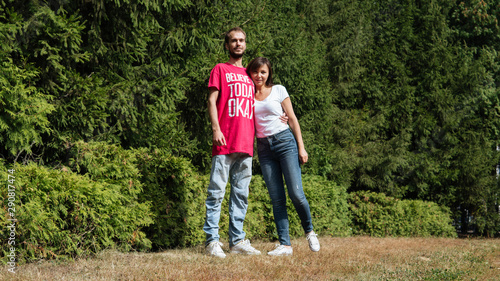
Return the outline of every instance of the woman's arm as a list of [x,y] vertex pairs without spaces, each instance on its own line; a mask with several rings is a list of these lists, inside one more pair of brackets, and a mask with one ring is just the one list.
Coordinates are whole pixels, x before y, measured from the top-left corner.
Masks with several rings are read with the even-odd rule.
[[308,160],[308,155],[305,149],[302,137],[300,126],[297,118],[294,113],[291,101],[289,97],[284,100],[281,104],[285,112],[289,119],[288,122],[291,129],[296,139],[298,147],[299,153],[299,157],[300,161],[302,164],[307,162]]

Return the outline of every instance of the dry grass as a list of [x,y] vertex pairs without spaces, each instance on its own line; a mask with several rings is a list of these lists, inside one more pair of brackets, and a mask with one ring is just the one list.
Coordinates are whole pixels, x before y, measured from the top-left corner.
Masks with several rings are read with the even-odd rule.
[[[94,258],[61,263],[47,261],[25,265],[18,268],[15,274],[2,270],[0,280],[500,280],[500,240],[488,239],[397,238],[380,238],[362,237],[340,238],[320,237],[321,251],[313,254],[308,248],[305,238],[291,241],[295,251],[293,257],[284,257],[228,255],[225,260],[204,256],[202,246],[180,250],[170,250],[158,253],[123,253],[107,251]],[[274,246],[273,242],[256,242],[251,243],[263,252],[270,251]]]

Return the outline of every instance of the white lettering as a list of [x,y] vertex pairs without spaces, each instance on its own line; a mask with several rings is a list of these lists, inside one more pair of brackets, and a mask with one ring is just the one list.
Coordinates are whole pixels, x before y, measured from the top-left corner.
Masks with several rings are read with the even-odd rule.
[[[243,111],[242,107],[243,103],[246,100],[242,99],[238,99],[240,100],[237,100],[237,104],[236,115],[239,116],[240,116],[239,112],[240,113],[241,112],[241,116],[246,117]],[[240,101],[242,102],[239,102]]]
[[245,117],[249,118],[249,102],[251,101],[247,100],[246,99],[246,104],[244,114]]
[[249,99],[239,98],[228,99],[228,113],[229,117],[239,117],[239,116],[248,118],[249,119],[253,119],[253,113],[254,107],[253,100]]
[[248,88],[247,84],[242,84],[242,95],[243,97],[247,97],[248,95]]
[[241,97],[241,87],[242,89],[241,83],[235,83],[235,96],[239,97],[240,95]]
[[225,75],[226,81],[227,83],[234,82],[242,82],[246,83],[251,84],[251,80],[250,79],[247,75],[241,74],[230,73],[226,73]]
[[228,111],[229,117],[234,117],[235,115],[235,105],[236,99],[229,99],[228,104]]

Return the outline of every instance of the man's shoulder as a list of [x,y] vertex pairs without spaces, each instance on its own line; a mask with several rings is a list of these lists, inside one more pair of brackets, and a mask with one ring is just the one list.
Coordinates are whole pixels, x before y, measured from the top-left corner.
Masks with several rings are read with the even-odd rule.
[[[211,76],[216,76],[218,77],[228,75],[234,75],[235,79],[239,81],[245,81],[249,84],[251,80],[246,71],[246,68],[242,67],[238,67],[228,63],[220,63],[215,66],[214,67],[211,72]],[[242,77],[247,77],[245,78],[240,78]]]
[[219,63],[214,66],[214,69],[219,68],[219,69],[223,69],[231,71],[237,71],[242,72],[242,71],[246,73],[246,68],[244,67],[235,66],[227,62],[223,63]]
[[228,64],[226,63],[218,63],[212,68],[216,69],[214,68],[224,68],[228,67]]

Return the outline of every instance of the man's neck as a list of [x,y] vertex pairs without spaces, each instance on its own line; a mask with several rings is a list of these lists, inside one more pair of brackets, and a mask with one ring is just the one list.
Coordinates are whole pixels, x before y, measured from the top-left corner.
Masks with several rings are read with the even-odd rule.
[[228,63],[237,67],[243,67],[242,60],[242,58],[241,57],[236,59],[237,58],[230,57],[230,58],[228,62]]

